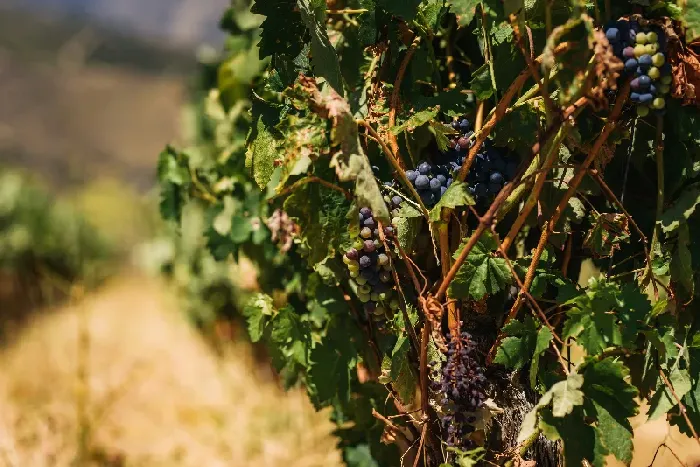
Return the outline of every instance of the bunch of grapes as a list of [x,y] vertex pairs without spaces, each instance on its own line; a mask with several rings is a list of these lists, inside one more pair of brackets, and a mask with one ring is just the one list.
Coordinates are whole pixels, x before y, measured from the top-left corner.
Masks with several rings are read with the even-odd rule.
[[[452,127],[459,133],[449,142],[449,149],[438,157],[438,163],[421,162],[415,170],[407,170],[406,176],[416,189],[425,205],[430,209],[434,206],[452,183],[454,178],[468,156],[468,151],[474,144],[472,137],[474,132],[470,130],[470,123],[466,118],[452,122]],[[503,187],[508,182],[514,178],[517,168],[517,163],[513,160],[508,160],[504,151],[492,145],[491,140],[486,140],[483,145],[481,152],[477,154],[466,180],[469,186],[469,191],[476,198],[477,202],[484,202],[493,198]]]
[[642,117],[647,116],[652,108],[658,113],[663,113],[666,105],[664,95],[669,93],[672,80],[670,64],[666,62],[665,50],[665,38],[663,33],[660,29],[654,30],[648,27],[642,27],[639,22],[619,20],[613,23],[605,29],[606,35],[616,54],[624,63],[624,68],[627,75],[632,77],[630,100],[637,105],[637,114]]
[[469,448],[471,443],[467,438],[474,430],[475,414],[482,406],[486,396],[484,390],[486,380],[481,367],[473,357],[474,347],[471,341],[471,335],[462,331],[461,335],[453,336],[447,335],[448,343],[447,362],[442,370],[440,382],[433,384],[433,390],[442,398],[438,401],[441,407],[441,423],[448,446],[464,449]]
[[[398,298],[393,293],[393,280],[390,259],[391,251],[385,247],[380,240],[378,226],[370,208],[364,207],[359,210],[360,235],[353,246],[344,254],[343,259],[356,286],[358,298],[364,305],[364,309],[367,315],[376,321],[392,318],[393,312],[399,308]],[[393,227],[387,225],[384,229],[385,236],[393,236]],[[396,195],[391,204],[401,204],[401,198]]]

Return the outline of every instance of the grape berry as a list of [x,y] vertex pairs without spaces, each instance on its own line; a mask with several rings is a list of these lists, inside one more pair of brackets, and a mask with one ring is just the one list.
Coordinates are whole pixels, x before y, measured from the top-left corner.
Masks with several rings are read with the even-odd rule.
[[[366,315],[376,321],[392,318],[393,312],[399,308],[398,298],[392,293],[393,279],[389,257],[391,253],[380,240],[378,226],[370,208],[364,207],[359,210],[360,236],[352,247],[344,254],[343,259],[357,288],[357,296],[363,304]],[[387,225],[384,229],[385,235],[389,236],[393,235],[393,227]],[[396,205],[400,204],[401,198],[397,196],[391,201],[398,201]]]
[[666,61],[665,48],[665,38],[662,31],[646,27],[642,27],[639,22],[621,20],[612,23],[606,27],[605,32],[608,40],[612,46],[615,53],[623,62],[626,75],[632,78],[630,100],[636,104],[637,114],[641,117],[647,116],[652,109],[658,113],[663,114],[666,104],[664,96],[669,93],[672,80],[670,64]]

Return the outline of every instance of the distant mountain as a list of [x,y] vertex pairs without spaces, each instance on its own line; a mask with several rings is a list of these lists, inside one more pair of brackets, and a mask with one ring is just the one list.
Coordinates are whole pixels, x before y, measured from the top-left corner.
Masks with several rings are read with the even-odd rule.
[[230,0],[8,0],[13,6],[58,13],[63,15],[86,16],[91,17],[115,27],[135,32],[145,36],[166,38],[181,45],[191,45],[207,42],[211,44],[219,44],[223,36],[218,29],[218,21],[225,8],[230,4]]

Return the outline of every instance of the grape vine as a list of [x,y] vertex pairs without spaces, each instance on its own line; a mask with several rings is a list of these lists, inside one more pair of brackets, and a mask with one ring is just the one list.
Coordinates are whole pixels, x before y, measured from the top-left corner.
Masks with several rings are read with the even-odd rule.
[[291,0],[236,0],[221,22],[230,35],[224,55],[213,71],[211,89],[200,97],[201,136],[189,149],[166,148],[159,161],[163,215],[184,227],[182,212],[192,203],[205,210],[206,246],[218,261],[250,259],[258,269],[259,290],[241,308],[252,340],[266,342],[273,363],[286,385],[303,384],[317,408],[330,407],[345,461],[349,466],[523,465],[604,465],[610,456],[629,466],[634,456],[630,418],[640,413],[640,400],[649,405],[649,419],[664,417],[698,442],[700,375],[697,310],[699,246],[690,239],[700,234],[700,114],[695,90],[700,84],[700,6],[684,1],[623,1]]

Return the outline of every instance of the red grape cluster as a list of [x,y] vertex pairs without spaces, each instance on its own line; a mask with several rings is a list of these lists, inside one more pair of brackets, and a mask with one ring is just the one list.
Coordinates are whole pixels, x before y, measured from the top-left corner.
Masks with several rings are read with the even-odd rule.
[[482,406],[486,398],[484,388],[486,381],[482,368],[474,358],[474,346],[468,333],[462,331],[461,335],[455,336],[447,335],[448,342],[447,361],[442,370],[440,382],[433,384],[433,391],[441,398],[439,402],[441,409],[440,419],[448,446],[459,448],[469,448],[471,444],[467,437],[474,431],[475,414]]
[[[359,210],[360,235],[353,246],[343,255],[343,260],[356,287],[358,299],[363,303],[366,314],[376,321],[392,318],[393,312],[399,308],[398,298],[393,293],[393,281],[390,257],[392,253],[381,241],[379,235],[379,226],[370,208],[364,207]],[[392,226],[385,226],[384,231],[385,235],[390,237],[394,234]],[[401,204],[401,197],[395,196],[391,201],[392,206]],[[391,241],[387,240],[387,245],[391,245]]]
[[662,29],[645,26],[641,26],[640,22],[620,20],[610,23],[605,29],[606,37],[612,46],[615,53],[624,63],[625,74],[632,78],[630,100],[636,104],[637,114],[642,117],[646,116],[652,111],[663,114],[666,104],[664,96],[669,93],[672,80],[670,64],[666,61],[665,50],[665,37]]

